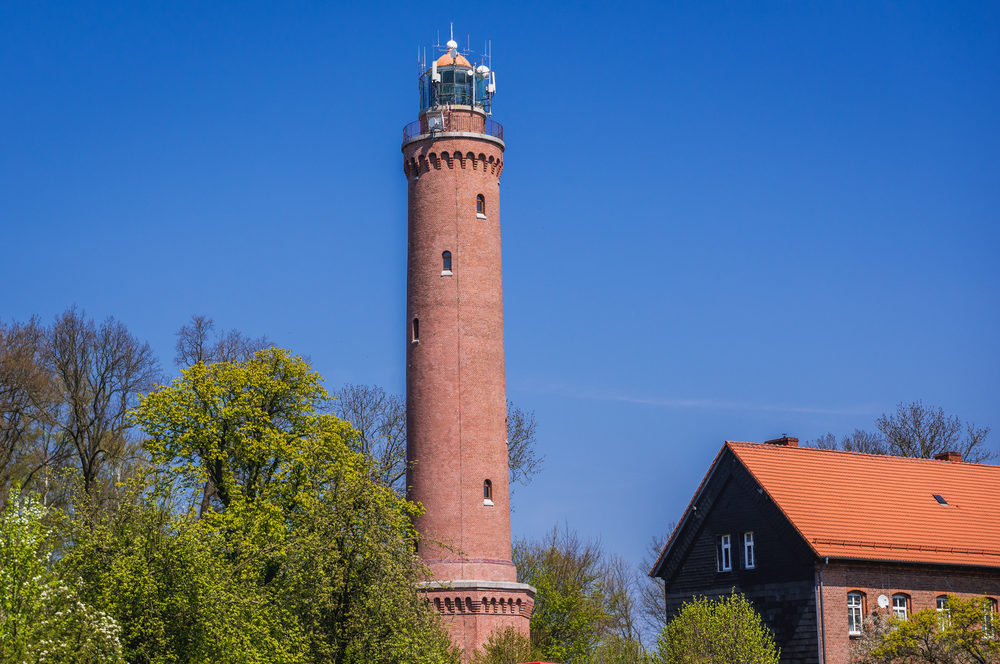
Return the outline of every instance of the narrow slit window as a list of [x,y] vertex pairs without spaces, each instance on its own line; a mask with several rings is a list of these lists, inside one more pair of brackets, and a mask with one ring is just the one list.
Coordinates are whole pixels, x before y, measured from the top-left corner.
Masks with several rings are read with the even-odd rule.
[[492,499],[492,483],[490,479],[485,479],[483,485],[483,496],[484,504],[491,505],[493,504]]
[[442,254],[442,274],[451,274],[452,268],[452,255],[450,251],[444,251]]
[[485,215],[486,211],[485,198],[483,194],[478,194],[476,198],[476,211],[478,215]]
[[412,321],[411,338],[411,342],[415,343],[419,341],[419,319],[414,317]]
[[756,567],[756,563],[754,539],[754,532],[746,532],[743,534],[744,556],[744,565],[746,569],[753,569]]

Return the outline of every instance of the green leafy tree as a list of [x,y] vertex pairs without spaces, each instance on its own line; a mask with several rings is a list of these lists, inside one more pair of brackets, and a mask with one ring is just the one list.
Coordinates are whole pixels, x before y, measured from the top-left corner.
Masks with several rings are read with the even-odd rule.
[[623,637],[617,634],[613,634],[602,640],[590,655],[574,661],[580,664],[659,664],[656,655],[645,648],[638,638]]
[[66,573],[80,579],[80,591],[90,602],[111,614],[122,627],[121,640],[126,661],[137,664],[171,664],[175,662],[306,662],[305,639],[295,616],[247,573],[260,557],[218,524],[175,509],[167,482],[156,483],[150,475],[135,476],[126,486],[115,510],[105,510],[85,493],[77,493],[73,515],[66,517],[61,528],[69,544],[59,563]]
[[[425,573],[412,549],[416,534],[410,522],[418,509],[390,489],[373,482],[369,459],[352,449],[356,433],[350,426],[327,411],[328,397],[319,377],[305,361],[279,348],[261,350],[245,361],[193,364],[174,382],[142,399],[134,417],[148,436],[147,448],[155,462],[168,469],[174,485],[196,496],[209,481],[215,492],[203,502],[198,526],[213,535],[213,556],[229,565],[230,583],[247,589],[247,597],[261,597],[264,607],[279,607],[293,617],[308,661],[345,663],[449,663],[457,657],[437,617],[414,587]],[[266,611],[252,618],[260,622],[271,619]]]
[[65,583],[50,567],[49,532],[42,523],[47,511],[32,495],[20,496],[12,489],[4,510],[0,515],[0,661],[30,664],[62,664],[68,662],[83,664],[118,664],[121,660],[118,623],[107,614],[81,601],[74,584]]
[[748,599],[735,592],[729,596],[718,599],[696,597],[683,605],[680,611],[665,627],[658,640],[658,655],[664,664],[729,664],[736,661],[745,664],[778,664],[779,654],[769,630],[764,625]]
[[997,622],[987,597],[963,598],[948,595],[947,610],[941,611],[930,608],[913,613],[908,619],[871,620],[866,623],[864,636],[854,649],[855,660],[868,664],[1000,664],[1000,641],[997,637]]
[[508,626],[504,629],[499,629],[490,634],[482,649],[476,652],[471,659],[471,664],[519,664],[523,662],[533,661],[542,655],[533,651],[529,638],[512,626]]
[[594,542],[584,543],[573,533],[555,528],[542,541],[532,542],[520,541],[514,548],[514,561],[517,567],[519,580],[536,587],[537,591],[531,621],[531,638],[533,647],[545,658],[552,661],[571,661],[591,655],[604,636],[610,633],[615,618],[611,614],[609,593],[604,581],[607,577],[600,547]]

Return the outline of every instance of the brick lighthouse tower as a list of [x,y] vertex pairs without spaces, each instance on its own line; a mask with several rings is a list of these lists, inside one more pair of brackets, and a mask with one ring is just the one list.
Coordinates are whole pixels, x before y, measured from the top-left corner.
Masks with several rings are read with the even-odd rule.
[[454,642],[470,655],[497,629],[512,626],[527,636],[535,588],[518,582],[511,556],[510,514],[507,457],[499,183],[505,147],[501,125],[490,118],[496,77],[486,63],[473,65],[450,40],[446,52],[429,65],[419,63],[420,110],[418,118],[404,129],[402,146],[404,171],[408,185],[407,347],[406,391],[408,456],[408,497],[424,505],[425,513],[415,523],[421,535],[419,553],[435,579],[422,587],[443,617]]

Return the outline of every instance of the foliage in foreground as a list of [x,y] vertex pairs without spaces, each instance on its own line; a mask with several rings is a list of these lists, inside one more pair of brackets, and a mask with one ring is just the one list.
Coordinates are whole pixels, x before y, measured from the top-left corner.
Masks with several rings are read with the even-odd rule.
[[965,599],[955,596],[948,596],[946,611],[940,612],[932,607],[912,614],[907,621],[893,618],[886,621],[877,617],[866,622],[864,635],[853,651],[855,660],[867,664],[1000,664],[1000,641],[997,637],[1000,626],[1000,619],[993,615],[988,599],[983,597]]
[[0,662],[14,662],[28,664],[61,664],[65,662],[84,664],[117,664],[121,661],[120,629],[118,623],[107,614],[80,600],[75,583],[68,583],[49,567],[51,549],[48,530],[42,523],[47,511],[34,496],[11,491],[4,510],[0,515]]
[[[395,492],[372,481],[367,459],[352,449],[353,428],[324,410],[327,397],[318,377],[303,360],[279,349],[264,349],[244,361],[193,364],[178,379],[143,398],[133,416],[146,435],[150,463],[115,488],[113,500],[89,490],[81,479],[71,499],[72,510],[33,511],[28,519],[15,499],[3,513],[0,549],[0,661],[162,664],[214,662],[229,663],[455,664],[458,658],[435,612],[415,590],[425,571],[413,552],[412,505]],[[54,526],[51,539],[40,525],[42,514]],[[60,545],[49,557],[50,540]]]
[[667,625],[658,640],[658,654],[664,664],[729,664],[736,661],[745,664],[777,664],[779,655],[772,636],[747,598],[735,593],[716,600],[698,597],[683,605],[680,611]]

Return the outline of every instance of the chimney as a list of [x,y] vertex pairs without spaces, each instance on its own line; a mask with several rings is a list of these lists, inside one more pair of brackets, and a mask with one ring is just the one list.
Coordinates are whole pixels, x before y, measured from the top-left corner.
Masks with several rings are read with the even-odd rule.
[[779,438],[765,441],[766,444],[790,447],[798,447],[799,438],[791,437],[784,434]]
[[934,455],[935,460],[958,462],[962,462],[962,457],[961,453],[952,451],[946,451]]

